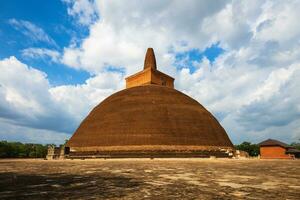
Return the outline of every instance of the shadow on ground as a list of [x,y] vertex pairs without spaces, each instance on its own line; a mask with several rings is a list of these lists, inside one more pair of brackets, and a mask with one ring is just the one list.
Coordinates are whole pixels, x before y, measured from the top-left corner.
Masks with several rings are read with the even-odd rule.
[[92,196],[98,196],[107,199],[124,197],[134,190],[136,187],[140,186],[141,183],[133,179],[126,177],[111,175],[92,174],[90,175],[69,175],[61,174],[39,175],[28,175],[12,173],[0,173],[0,199],[43,199],[58,199],[65,198],[72,199],[77,198],[88,199]]

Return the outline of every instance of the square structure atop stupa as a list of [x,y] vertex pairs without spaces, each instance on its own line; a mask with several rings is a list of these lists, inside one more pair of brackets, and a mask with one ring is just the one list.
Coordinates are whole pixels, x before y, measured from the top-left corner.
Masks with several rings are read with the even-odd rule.
[[157,70],[156,63],[155,55],[153,49],[148,47],[147,52],[145,58],[144,65],[144,69],[141,71],[137,73],[126,78],[125,77],[126,83],[126,88],[136,87],[137,86],[151,84],[159,85],[174,88],[174,78],[163,73]]

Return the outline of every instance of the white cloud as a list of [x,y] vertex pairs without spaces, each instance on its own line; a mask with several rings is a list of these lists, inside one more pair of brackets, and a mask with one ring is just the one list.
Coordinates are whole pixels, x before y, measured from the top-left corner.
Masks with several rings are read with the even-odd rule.
[[247,44],[251,38],[252,34],[250,24],[246,19],[239,16],[242,15],[244,10],[237,9],[235,8],[240,6],[233,4],[228,4],[225,8],[216,14],[210,17],[205,18],[204,22],[201,26],[201,30],[206,34],[211,36],[211,40],[220,41],[223,46],[227,48],[238,48]]
[[[148,47],[153,47],[156,52],[158,63],[169,72],[174,73],[174,69],[171,69],[172,59],[170,55],[170,50],[187,49],[194,47],[205,49],[206,45],[211,44],[208,35],[202,34],[200,26],[204,18],[219,11],[226,2],[224,1],[190,1],[186,2],[178,1],[145,1],[141,3],[138,1],[131,1],[130,3],[123,1],[96,1],[99,8],[100,19],[90,26],[90,35],[85,39],[79,47],[70,46],[64,49],[64,55],[63,59],[64,63],[72,67],[85,69],[92,73],[96,73],[111,65],[126,68],[126,73],[130,74],[140,69],[145,51]],[[181,46],[185,41],[188,45]]]
[[30,58],[38,59],[41,58],[50,58],[52,62],[59,63],[61,58],[61,56],[59,52],[58,51],[44,48],[26,48],[28,49],[23,49],[21,52],[23,57]]
[[32,128],[24,126],[20,126],[16,124],[10,123],[6,120],[4,120],[0,118],[0,140],[13,141],[18,141],[26,143],[30,143],[55,144],[63,144],[65,140],[70,138],[70,134],[64,133],[65,132],[53,131],[49,130]]
[[8,23],[13,26],[16,30],[18,30],[23,33],[27,37],[32,39],[32,41],[37,42],[44,42],[52,45],[56,47],[57,45],[55,41],[41,28],[34,24],[28,21],[22,20],[17,20],[13,18],[8,20]]
[[91,109],[103,100],[108,96],[117,91],[123,89],[125,85],[124,78],[121,74],[112,72],[104,72],[106,73],[101,73],[94,77],[88,79],[85,84],[77,85],[65,85],[54,87],[49,90],[54,99],[61,104],[64,105],[64,109],[66,109],[73,117],[78,122],[85,116],[86,116]]
[[289,41],[293,40],[299,43],[299,39],[300,29],[298,26],[294,26],[298,23],[299,15],[299,1],[286,1],[284,4],[268,2],[262,7],[263,11],[257,20],[258,26],[256,33],[256,38],[264,41],[267,40],[274,40],[280,43],[285,43],[289,45]]
[[30,67],[22,63],[14,57],[10,57],[0,61],[0,69],[2,73],[0,75],[0,85],[1,83],[0,92],[1,97],[0,112],[0,117],[12,120],[12,123],[37,128],[61,131],[69,131],[73,129],[64,123],[65,122],[72,124],[72,119],[69,113],[65,112],[59,103],[54,101],[54,99],[49,92],[50,85],[45,74],[40,71]]
[[[16,138],[21,134],[20,131],[26,131],[24,138],[29,141],[40,138],[49,137],[53,133],[53,142],[59,141],[59,137],[64,138],[75,130],[81,121],[93,107],[106,97],[116,91],[124,87],[124,84],[122,75],[114,72],[108,72],[89,78],[84,84],[78,85],[71,85],[52,87],[49,83],[45,73],[30,67],[22,63],[15,57],[0,60],[0,92],[0,113],[1,127],[0,136],[8,135],[4,139]],[[46,138],[47,143],[52,138]],[[15,127],[13,130],[11,127]]]
[[[244,125],[248,130],[263,130],[267,127],[275,126],[276,127],[284,126],[300,118],[300,101],[299,103],[300,95],[295,92],[300,86],[300,63],[291,65],[287,68],[281,68],[273,71],[260,87],[253,93],[252,99],[249,99],[249,102],[243,105],[239,111],[238,115],[238,119],[240,123]],[[290,132],[289,133],[285,133],[285,135],[290,135],[296,133]]]
[[[298,120],[300,116],[300,106],[299,102],[300,98],[299,94],[296,92],[300,86],[300,60],[291,59],[288,65],[264,67],[261,63],[251,64],[247,63],[248,59],[243,55],[245,51],[232,52],[225,53],[215,61],[217,62],[211,65],[205,60],[199,64],[199,68],[193,74],[187,69],[182,69],[177,78],[177,87],[189,94],[198,100],[210,110],[219,118],[234,142],[240,142],[247,140],[258,142],[263,139],[270,138],[274,138],[282,139],[287,142],[296,140],[300,137],[299,126],[294,122]],[[263,52],[258,50],[257,55]]]
[[79,24],[84,25],[89,25],[95,21],[98,17],[96,8],[97,8],[95,3],[94,0],[63,0],[68,6],[68,7],[67,11],[69,15],[74,17],[78,19]]

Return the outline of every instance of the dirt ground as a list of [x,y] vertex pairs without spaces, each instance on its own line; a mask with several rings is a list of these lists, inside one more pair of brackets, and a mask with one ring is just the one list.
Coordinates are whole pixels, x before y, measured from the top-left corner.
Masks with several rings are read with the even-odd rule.
[[69,160],[57,161],[35,160],[6,160],[0,160],[0,199],[266,199],[300,199],[300,160],[244,160],[222,159],[145,159]]

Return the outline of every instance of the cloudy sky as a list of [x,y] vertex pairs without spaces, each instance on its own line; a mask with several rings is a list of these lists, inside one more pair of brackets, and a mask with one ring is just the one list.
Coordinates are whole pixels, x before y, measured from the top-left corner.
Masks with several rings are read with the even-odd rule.
[[125,77],[142,69],[145,52],[148,47],[154,47],[159,69],[175,78],[175,88],[196,99],[217,117],[235,144],[245,141],[258,142],[268,138],[278,139],[288,143],[300,141],[300,24],[300,1],[285,0],[279,1],[231,1],[217,0],[207,1],[193,0],[109,1],[73,0],[51,1],[29,0],[24,1],[8,0],[0,2],[0,140],[46,143],[60,143],[69,138],[81,121],[93,107],[111,94],[125,87]]

